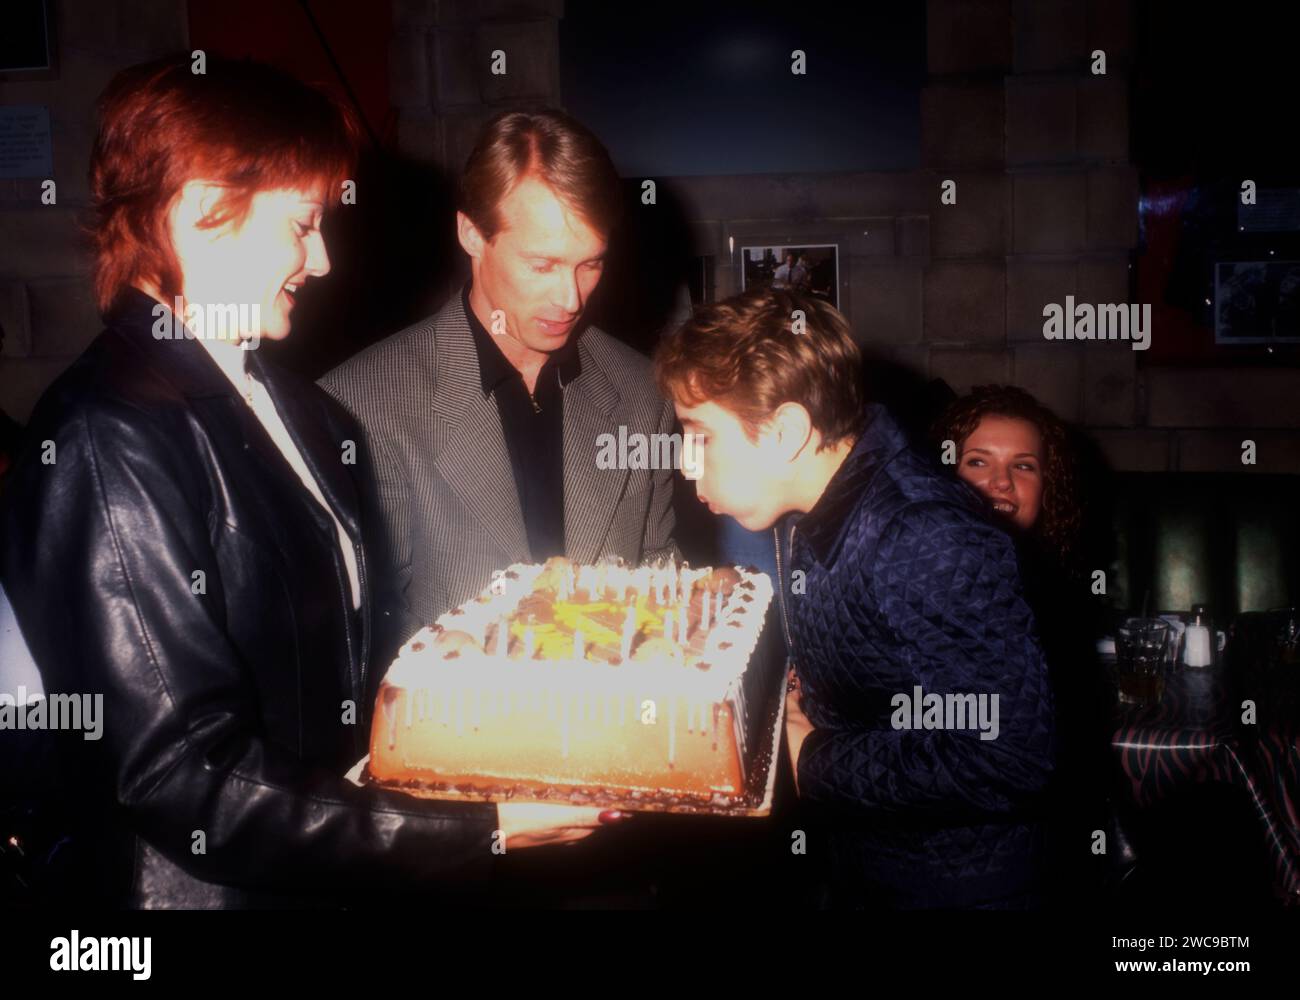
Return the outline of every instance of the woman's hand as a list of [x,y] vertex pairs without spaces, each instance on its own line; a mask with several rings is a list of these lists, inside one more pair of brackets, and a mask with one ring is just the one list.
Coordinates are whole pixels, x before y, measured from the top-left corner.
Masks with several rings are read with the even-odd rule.
[[786,705],[786,733],[795,785],[798,792],[798,763],[801,750],[804,741],[814,728],[802,709],[801,704],[802,692],[796,675],[791,671],[791,679],[788,687]]

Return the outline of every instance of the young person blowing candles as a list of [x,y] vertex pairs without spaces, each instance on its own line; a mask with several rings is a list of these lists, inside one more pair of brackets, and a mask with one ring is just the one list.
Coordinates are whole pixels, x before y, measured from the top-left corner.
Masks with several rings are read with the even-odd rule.
[[1053,769],[1052,691],[1010,541],[967,490],[909,444],[886,410],[861,399],[860,357],[844,316],[823,302],[783,290],[762,287],[703,308],[662,343],[655,359],[660,390],[672,398],[684,430],[702,436],[697,491],[702,502],[753,530],[769,528],[788,512],[796,514],[787,562],[778,537],[781,608],[798,684],[787,700],[787,736],[799,794],[826,812],[837,903],[850,906],[1023,908],[1035,904],[1041,854],[1039,799]]

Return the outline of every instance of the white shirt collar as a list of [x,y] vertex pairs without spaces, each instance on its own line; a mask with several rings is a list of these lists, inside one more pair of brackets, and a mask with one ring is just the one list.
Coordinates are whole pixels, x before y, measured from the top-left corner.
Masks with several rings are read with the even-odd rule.
[[225,339],[196,337],[195,340],[201,344],[217,366],[226,376],[238,393],[247,400],[251,387],[244,366],[246,349],[241,344]]

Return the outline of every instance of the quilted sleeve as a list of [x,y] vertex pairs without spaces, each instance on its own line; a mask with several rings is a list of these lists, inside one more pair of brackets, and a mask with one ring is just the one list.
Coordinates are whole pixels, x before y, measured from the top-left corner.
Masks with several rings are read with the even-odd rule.
[[[879,614],[911,681],[892,696],[890,724],[815,730],[804,741],[797,764],[800,795],[842,808],[877,813],[1011,812],[1046,785],[1054,764],[1053,708],[1046,665],[1034,633],[1032,614],[1024,600],[1013,545],[1002,531],[944,504],[914,504],[896,514],[881,532],[875,551],[856,561],[854,589]],[[919,685],[924,708],[926,695],[988,695],[986,711],[960,729],[951,726],[955,713],[934,729],[912,707]]]

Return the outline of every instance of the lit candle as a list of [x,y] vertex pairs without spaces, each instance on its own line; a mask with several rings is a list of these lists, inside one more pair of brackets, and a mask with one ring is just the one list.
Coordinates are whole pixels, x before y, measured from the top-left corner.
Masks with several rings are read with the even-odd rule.
[[636,614],[635,606],[629,606],[625,617],[622,636],[622,640],[620,652],[622,660],[627,661],[630,657],[632,640],[634,635]]
[[584,647],[583,634],[581,630],[575,630],[574,637],[574,659],[581,660],[584,658]]
[[688,606],[684,604],[679,606],[679,643],[686,645],[688,632]]
[[530,625],[525,627],[524,640],[524,655],[525,659],[532,659],[534,652],[534,647],[535,639],[533,627]]
[[506,657],[508,652],[509,634],[507,619],[503,617],[499,620],[498,629],[497,656]]
[[670,641],[673,639],[673,625],[674,621],[673,612],[670,610],[664,614],[663,625],[664,638]]
[[701,628],[707,632],[710,626],[710,616],[712,595],[706,590],[702,590]]

